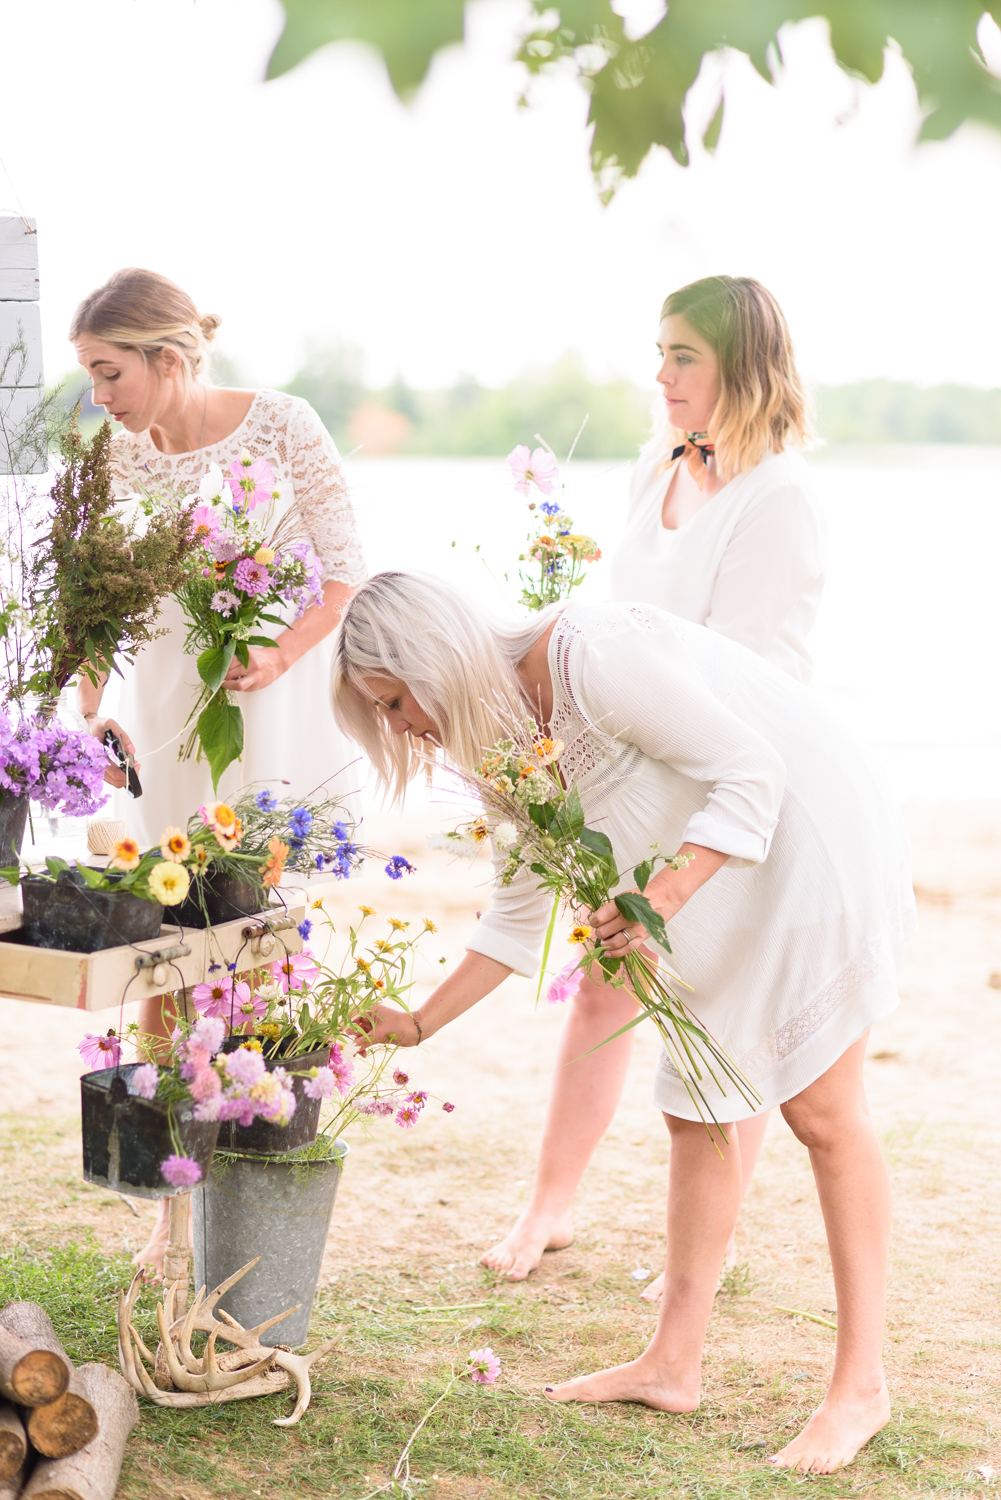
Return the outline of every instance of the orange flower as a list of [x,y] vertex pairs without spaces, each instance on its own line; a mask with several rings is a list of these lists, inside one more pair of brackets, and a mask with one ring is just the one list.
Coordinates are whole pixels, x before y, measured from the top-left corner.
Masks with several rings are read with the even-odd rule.
[[284,870],[284,866],[289,853],[289,847],[276,836],[269,841],[270,856],[262,867],[263,884],[267,887],[274,886],[280,883]]
[[127,837],[116,843],[113,857],[109,862],[108,868],[130,871],[136,868],[139,864],[141,856],[139,846],[135,840]]

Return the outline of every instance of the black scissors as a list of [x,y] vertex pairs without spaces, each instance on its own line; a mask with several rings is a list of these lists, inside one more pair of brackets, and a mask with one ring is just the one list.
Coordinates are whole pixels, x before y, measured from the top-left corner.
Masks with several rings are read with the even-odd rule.
[[134,766],[134,755],[126,753],[119,737],[109,727],[103,735],[103,743],[110,752],[115,762],[126,774],[126,785],[128,793],[134,800],[143,795],[143,790]]

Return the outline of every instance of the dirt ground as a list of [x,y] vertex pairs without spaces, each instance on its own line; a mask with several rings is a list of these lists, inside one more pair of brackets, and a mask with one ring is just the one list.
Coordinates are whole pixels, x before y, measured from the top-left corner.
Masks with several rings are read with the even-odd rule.
[[[886,1356],[891,1393],[899,1410],[935,1418],[914,1431],[956,1436],[955,1454],[945,1462],[953,1495],[988,1489],[1001,1462],[997,1432],[1001,1337],[997,1188],[1001,1035],[1001,803],[909,806],[921,927],[909,950],[899,1009],[872,1032],[867,1073],[869,1096],[893,1177],[895,1214]],[[384,1125],[355,1137],[335,1211],[318,1301],[350,1336],[353,1319],[384,1320],[394,1308],[445,1307],[493,1295],[489,1276],[475,1265],[480,1251],[503,1232],[529,1190],[561,1008],[535,1005],[534,984],[516,978],[409,1058],[413,1082],[456,1104],[451,1116],[431,1109],[412,1133]],[[578,1194],[575,1241],[522,1286],[499,1292],[512,1305],[545,1304],[547,1336],[502,1348],[505,1377],[523,1391],[638,1352],[655,1318],[631,1272],[661,1268],[668,1144],[662,1119],[649,1101],[656,1045],[650,1028],[641,1028],[623,1102]],[[831,1363],[834,1336],[827,1328],[777,1310],[781,1306],[830,1317],[834,1295],[822,1224],[805,1153],[776,1113],[739,1225],[739,1263],[717,1304],[706,1353],[706,1400],[749,1445],[777,1428],[776,1411],[799,1413],[816,1400]],[[116,1024],[117,1012],[83,1014],[0,998],[0,1112],[20,1136],[33,1119],[63,1130],[0,1185],[0,1248],[44,1249],[89,1226],[108,1253],[137,1249],[152,1214],[80,1183],[76,1044],[84,1032]],[[426,944],[428,981],[458,957],[476,911],[489,903],[486,865],[457,863],[424,848],[426,831],[441,820],[422,815],[368,829],[372,841],[411,855],[419,874],[392,885],[376,870],[336,890],[334,916],[366,901],[384,917],[433,918],[441,932]],[[412,1369],[400,1377],[400,1347],[368,1343],[365,1358],[372,1367],[408,1380],[440,1357],[442,1333],[473,1346],[478,1335],[471,1314],[461,1312],[406,1338]],[[914,1437],[900,1483],[874,1478],[880,1495],[913,1494],[926,1456]],[[500,1496],[508,1490],[475,1487],[427,1493]]]

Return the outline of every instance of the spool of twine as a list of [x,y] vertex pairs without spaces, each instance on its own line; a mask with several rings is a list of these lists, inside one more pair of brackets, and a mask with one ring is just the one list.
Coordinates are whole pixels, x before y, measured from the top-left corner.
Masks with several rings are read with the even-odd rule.
[[124,820],[116,819],[95,819],[89,823],[87,830],[87,840],[88,850],[95,855],[111,855],[116,844],[127,836],[128,830]]

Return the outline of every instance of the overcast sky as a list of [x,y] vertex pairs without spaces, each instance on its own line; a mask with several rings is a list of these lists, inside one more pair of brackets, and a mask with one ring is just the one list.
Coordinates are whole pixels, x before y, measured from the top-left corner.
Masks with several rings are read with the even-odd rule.
[[423,387],[446,383],[464,371],[492,384],[575,345],[594,373],[653,379],[652,348],[660,302],[671,288],[715,271],[758,276],[787,309],[805,374],[828,384],[872,376],[1001,386],[1001,303],[997,294],[1001,213],[1001,137],[968,127],[950,142],[911,149],[916,103],[908,72],[891,54],[882,83],[858,91],[825,52],[823,26],[811,21],[786,33],[784,77],[774,89],[736,55],[725,65],[730,106],[718,152],[684,170],[659,150],[606,210],[597,199],[587,164],[584,95],[567,79],[533,85],[534,108],[517,110],[522,71],[509,60],[520,0],[481,0],[468,9],[468,46],[441,54],[413,106],[398,103],[378,56],[352,43],[327,48],[280,81],[261,82],[283,15],[275,0],[0,0],[0,157],[0,211],[23,209],[38,220],[47,372],[53,378],[73,363],[64,334],[77,300],[124,264],[151,266],[185,285],[202,309],[222,314],[221,344],[255,383],[283,384],[299,365],[307,340],[349,339],[364,346],[373,382],[401,373]]

